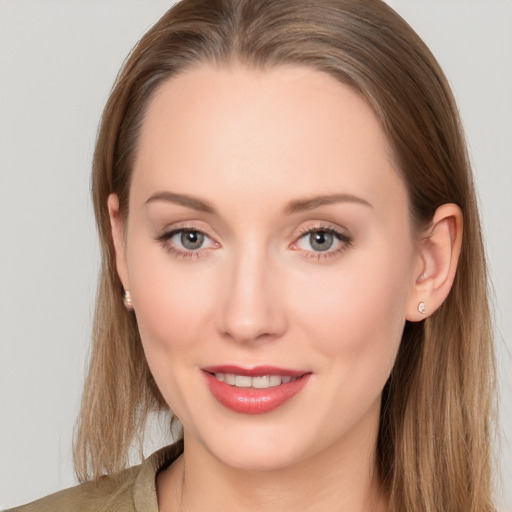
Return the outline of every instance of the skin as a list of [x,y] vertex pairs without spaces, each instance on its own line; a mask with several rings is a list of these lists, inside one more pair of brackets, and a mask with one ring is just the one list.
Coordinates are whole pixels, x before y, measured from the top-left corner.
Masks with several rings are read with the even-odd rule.
[[[382,390],[393,366],[406,319],[417,322],[433,312],[444,300],[452,284],[460,245],[462,216],[455,205],[442,205],[426,233],[414,233],[410,221],[408,197],[382,129],[372,110],[357,94],[328,75],[307,68],[293,67],[259,71],[239,66],[220,68],[199,66],[166,82],[151,101],[140,134],[130,193],[128,219],[121,218],[116,195],[108,197],[119,275],[125,289],[130,290],[148,363],[164,398],[184,425],[185,453],[157,478],[159,510],[337,510],[386,510],[386,497],[375,474],[375,448]],[[200,369],[218,363],[245,366],[270,365],[313,372],[303,391],[277,409],[261,415],[238,414],[224,407],[211,395]],[[163,241],[162,235],[184,227],[207,234],[199,250],[187,250],[181,245],[180,233]],[[308,230],[335,229],[340,235],[328,251],[314,250]],[[209,204],[216,211],[202,211],[157,196],[163,192],[191,196]],[[287,209],[290,203],[333,194],[349,196],[330,204],[312,205],[307,210]],[[417,311],[419,301],[426,302],[426,315]]]

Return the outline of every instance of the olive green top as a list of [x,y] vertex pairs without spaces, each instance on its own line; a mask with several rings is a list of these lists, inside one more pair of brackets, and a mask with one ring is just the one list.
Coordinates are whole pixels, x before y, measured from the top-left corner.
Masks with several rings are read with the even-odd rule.
[[169,466],[183,451],[183,442],[179,442],[163,448],[154,453],[146,459],[140,465],[129,468],[114,475],[102,477],[95,481],[87,482],[55,493],[26,505],[14,508],[7,512],[128,512],[158,512],[158,507],[156,489],[156,476],[159,471]]

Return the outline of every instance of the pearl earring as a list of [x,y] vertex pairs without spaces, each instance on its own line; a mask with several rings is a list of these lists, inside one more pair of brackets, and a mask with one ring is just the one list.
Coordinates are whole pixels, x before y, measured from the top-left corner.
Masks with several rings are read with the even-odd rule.
[[123,303],[125,307],[128,311],[132,311],[133,309],[133,305],[131,295],[129,291],[127,289],[123,294]]
[[426,310],[425,304],[424,302],[420,302],[418,305],[417,309],[421,314],[425,314],[425,308]]

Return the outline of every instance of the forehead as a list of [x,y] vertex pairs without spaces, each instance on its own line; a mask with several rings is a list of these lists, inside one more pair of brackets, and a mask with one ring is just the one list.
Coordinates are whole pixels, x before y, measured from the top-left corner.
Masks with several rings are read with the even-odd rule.
[[160,188],[169,188],[178,193],[193,193],[215,201],[214,192],[231,193],[243,201],[261,194],[279,201],[285,201],[284,195],[306,196],[311,194],[346,193],[366,196],[370,199],[385,201],[388,194],[405,193],[402,182],[393,168],[391,155],[385,135],[378,120],[370,107],[356,92],[324,73],[305,67],[281,67],[268,70],[258,70],[240,66],[217,68],[204,65],[172,78],[160,87],[150,102],[141,130],[131,190],[142,200]]

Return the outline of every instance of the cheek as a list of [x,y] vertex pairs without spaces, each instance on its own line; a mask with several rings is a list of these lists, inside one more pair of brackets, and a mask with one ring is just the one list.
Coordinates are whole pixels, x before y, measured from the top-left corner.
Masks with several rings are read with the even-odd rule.
[[206,337],[206,327],[211,317],[211,306],[214,302],[212,295],[216,287],[207,272],[200,272],[195,264],[193,269],[187,268],[187,264],[181,265],[171,262],[171,257],[159,246],[147,248],[140,244],[141,250],[134,249],[129,262],[130,274],[130,283],[139,329],[148,360],[164,354],[171,354],[176,350],[183,354],[186,348],[192,348]]
[[320,352],[334,364],[343,366],[342,374],[352,379],[361,376],[368,378],[376,377],[380,381],[386,381],[395,359],[405,322],[405,308],[408,295],[407,279],[404,279],[404,272],[410,264],[408,254],[399,258],[382,248],[350,255],[347,251],[346,259],[326,272],[322,268],[306,279],[315,281],[315,287],[304,283],[302,287],[308,293],[294,293],[296,298],[294,307],[297,321],[302,322],[303,328],[311,333],[310,337],[316,348]]
[[206,276],[193,276],[179,266],[169,264],[168,255],[163,251],[164,256],[147,251],[143,251],[134,258],[131,267],[130,282],[139,331],[147,361],[155,381],[171,410],[179,411],[182,421],[192,415],[187,398],[187,394],[199,394],[201,390],[197,389],[198,381],[194,377],[198,362],[197,355],[209,342],[208,327],[211,323],[211,306],[214,302],[210,292],[214,290],[214,286]]

